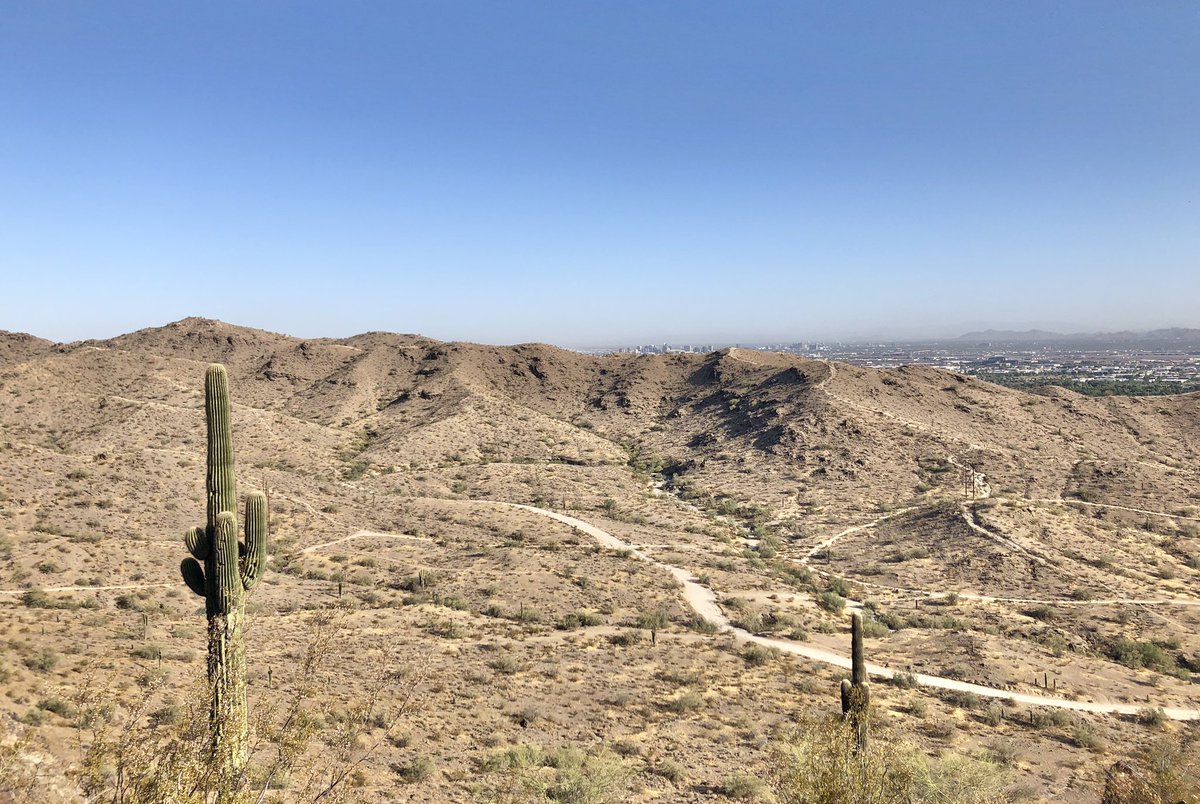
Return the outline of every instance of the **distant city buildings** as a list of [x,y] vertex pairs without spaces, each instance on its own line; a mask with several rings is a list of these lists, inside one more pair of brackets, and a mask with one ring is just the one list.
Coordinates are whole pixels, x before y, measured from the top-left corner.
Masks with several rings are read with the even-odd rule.
[[[1012,384],[1036,384],[1039,377],[1083,383],[1115,383],[1168,384],[1191,387],[1200,385],[1200,346],[1176,345],[1165,348],[1152,348],[1062,343],[974,343],[967,341],[936,341],[924,343],[872,343],[810,342],[739,344],[740,348],[792,353],[811,358],[840,361],[873,368],[893,368],[905,365],[926,365],[973,376],[981,376]],[[663,343],[604,350],[609,353],[639,354],[706,353],[725,346]]]

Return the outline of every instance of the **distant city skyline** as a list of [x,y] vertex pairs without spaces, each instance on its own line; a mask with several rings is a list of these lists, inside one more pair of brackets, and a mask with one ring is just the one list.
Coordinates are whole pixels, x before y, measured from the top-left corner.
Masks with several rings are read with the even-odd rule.
[[[970,335],[992,333],[999,341],[1009,334],[1017,336],[1030,332],[1045,332],[1049,335],[1066,337],[1132,333],[1140,334],[1162,330],[1182,329],[1192,333],[1200,333],[1200,328],[1179,327],[1172,325],[1118,330],[1052,329],[1041,327],[989,327],[929,335],[826,336],[759,338],[743,337],[693,338],[625,338],[607,342],[571,343],[542,339],[526,341],[491,341],[454,337],[440,338],[428,333],[402,329],[380,329],[333,333],[294,331],[258,326],[251,322],[223,320],[224,324],[263,330],[296,338],[344,338],[376,330],[427,337],[439,340],[504,345],[538,342],[573,350],[592,352],[645,349],[700,350],[707,351],[735,346],[754,348],[773,345],[788,347],[804,344],[815,346],[870,344],[905,346],[951,341]],[[176,323],[178,321],[159,322],[112,332],[87,334],[80,338],[59,339],[40,333],[21,330],[0,330],[29,335],[61,343],[106,339],[145,329],[152,329]],[[196,315],[187,318],[218,320],[211,316]]]
[[932,339],[986,328],[1097,331],[1200,325],[1200,9],[1193,3],[1062,2],[758,3],[417,3],[285,6],[218,2],[199,6],[131,1],[111,4],[22,3],[0,10],[0,145],[6,156],[0,199],[0,328],[63,341],[106,337],[195,315],[307,337],[385,330],[488,343],[548,342],[581,349],[606,343]]

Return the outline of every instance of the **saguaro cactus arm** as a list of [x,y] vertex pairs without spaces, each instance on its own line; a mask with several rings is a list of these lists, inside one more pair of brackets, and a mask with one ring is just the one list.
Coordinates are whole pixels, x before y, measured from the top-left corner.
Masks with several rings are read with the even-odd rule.
[[211,614],[228,614],[241,604],[243,587],[240,572],[236,520],[233,514],[227,511],[220,511],[217,516],[217,525],[213,535],[212,553],[210,557],[207,575],[208,581],[208,608]]
[[248,593],[257,585],[265,566],[267,547],[267,519],[268,515],[266,497],[260,492],[254,492],[247,496],[245,518],[245,549],[241,564],[241,582]]
[[185,558],[181,564],[181,573],[186,584],[194,593],[201,597],[206,597],[205,578],[203,570],[199,563],[193,558]]
[[197,561],[203,561],[207,559],[210,549],[210,542],[207,536],[204,528],[196,527],[188,531],[185,535],[185,544],[192,555]]
[[214,364],[208,367],[205,377],[205,406],[207,433],[207,464],[206,481],[207,503],[207,523],[210,534],[216,524],[217,514],[222,511],[236,513],[237,498],[230,416],[230,402],[228,377],[224,365]]

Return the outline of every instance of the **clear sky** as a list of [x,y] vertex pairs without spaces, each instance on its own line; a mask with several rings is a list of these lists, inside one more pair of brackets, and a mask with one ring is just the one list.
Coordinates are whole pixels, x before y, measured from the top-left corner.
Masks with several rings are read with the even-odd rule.
[[1200,3],[1179,1],[724,2],[635,0],[472,2],[160,2],[10,0],[0,13],[0,327],[59,340],[103,337],[196,314],[303,336],[339,336],[378,329],[488,342],[542,341],[577,346],[624,343],[947,335],[985,327],[1100,329],[1200,326]]

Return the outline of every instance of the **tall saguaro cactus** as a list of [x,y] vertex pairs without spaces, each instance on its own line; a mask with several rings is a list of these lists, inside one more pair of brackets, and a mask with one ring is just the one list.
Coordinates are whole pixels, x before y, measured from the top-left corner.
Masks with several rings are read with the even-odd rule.
[[855,611],[852,616],[852,678],[841,680],[841,702],[843,717],[855,732],[857,743],[859,750],[865,749],[867,744],[869,723],[869,705],[870,699],[863,645],[863,619],[861,613]]
[[190,556],[181,563],[182,578],[192,591],[205,598],[208,627],[207,673],[211,693],[210,720],[211,747],[219,801],[230,799],[248,756],[248,731],[244,629],[244,603],[246,594],[254,588],[264,571],[267,543],[267,509],[265,496],[257,491],[246,496],[244,542],[238,542],[237,501],[230,417],[229,385],[225,367],[215,363],[207,368],[205,379],[205,408],[207,427],[207,526],[192,528],[184,537]]

